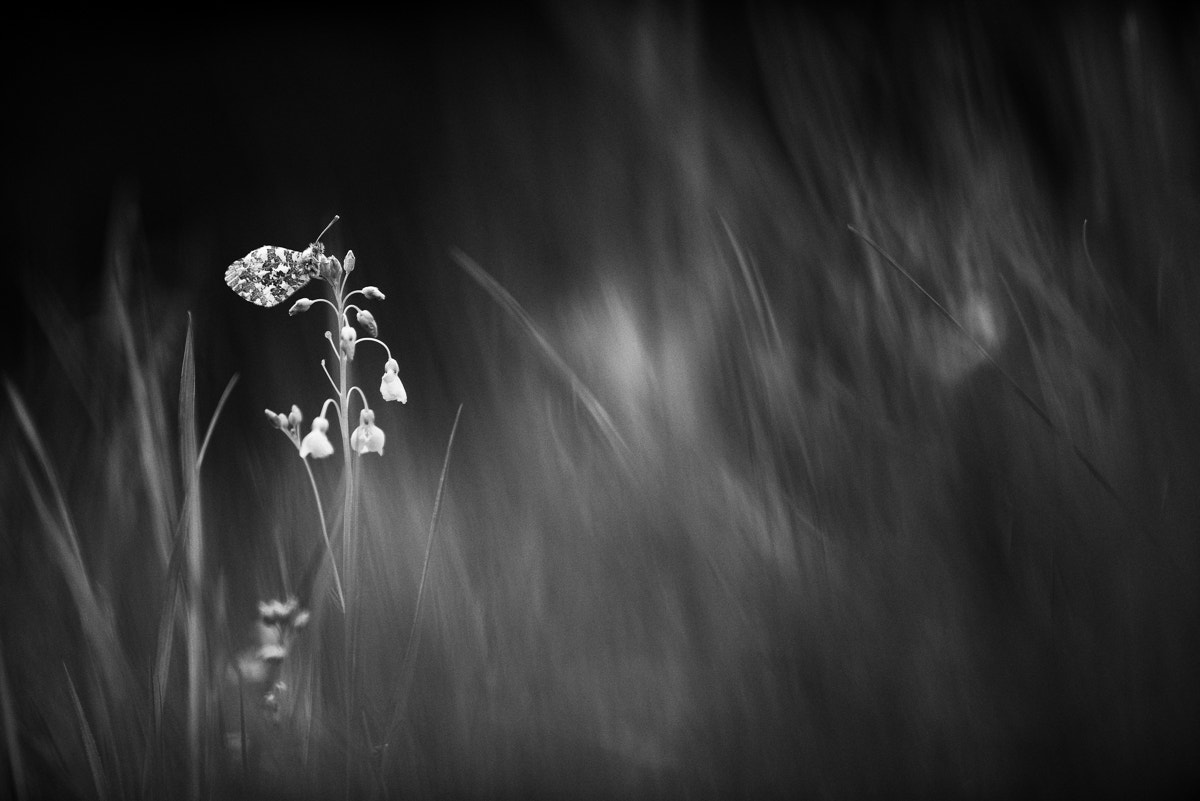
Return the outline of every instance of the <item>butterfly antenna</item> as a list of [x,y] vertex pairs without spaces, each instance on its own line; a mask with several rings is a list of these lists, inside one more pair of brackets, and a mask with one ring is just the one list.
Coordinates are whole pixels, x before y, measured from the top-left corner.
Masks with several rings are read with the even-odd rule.
[[324,234],[340,219],[340,215],[335,214],[332,220],[318,236],[315,240],[319,242]]

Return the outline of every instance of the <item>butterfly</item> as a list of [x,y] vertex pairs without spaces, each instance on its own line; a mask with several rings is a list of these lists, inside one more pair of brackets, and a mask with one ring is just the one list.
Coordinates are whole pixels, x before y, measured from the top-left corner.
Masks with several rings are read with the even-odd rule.
[[286,300],[318,275],[321,263],[325,260],[323,243],[319,240],[340,217],[336,215],[310,246],[303,251],[268,245],[257,248],[232,263],[226,270],[225,279],[228,286],[245,300],[264,307],[272,307]]

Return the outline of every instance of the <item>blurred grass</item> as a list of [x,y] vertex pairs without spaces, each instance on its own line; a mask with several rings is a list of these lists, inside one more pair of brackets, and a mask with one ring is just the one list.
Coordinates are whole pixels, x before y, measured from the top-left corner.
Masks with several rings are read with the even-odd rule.
[[[137,299],[128,256],[138,228],[124,206],[113,217],[110,305],[91,323],[47,313],[65,373],[10,381],[3,474],[2,667],[7,776],[28,795],[94,795],[108,782],[133,795],[327,796],[344,790],[367,796],[966,796],[1154,794],[1196,783],[1198,631],[1197,287],[1196,72],[1171,60],[1171,32],[1152,17],[1077,17],[1036,29],[1009,18],[881,20],[881,28],[766,8],[745,19],[749,79],[720,70],[704,20],[651,11],[560,18],[561,53],[475,37],[487,79],[448,53],[438,126],[451,144],[420,222],[429,270],[412,290],[428,304],[428,331],[375,309],[381,324],[421,336],[400,344],[411,403],[379,412],[389,455],[362,463],[361,617],[354,652],[363,716],[345,731],[336,676],[344,641],[324,568],[313,581],[313,620],[285,662],[281,725],[247,713],[248,776],[223,737],[239,727],[223,661],[250,642],[254,603],[296,586],[320,541],[304,476],[285,447],[253,429],[263,407],[317,399],[257,396],[319,369],[262,336],[197,327],[194,410],[176,391],[186,323],[176,304]],[[203,341],[223,336],[255,346],[238,352],[247,386],[233,395],[196,476],[195,421],[228,378],[205,370]],[[866,232],[979,339],[1064,436],[1056,439],[995,367],[846,226]],[[191,653],[210,652],[209,668],[189,678],[171,661],[175,615],[190,612]],[[178,597],[169,554],[187,526],[207,551]],[[405,654],[423,575],[425,597],[409,690]],[[448,479],[438,490],[446,433],[463,402]],[[1118,505],[1075,456],[1077,445],[1123,499]],[[437,541],[424,574],[434,497],[441,497]],[[292,337],[295,321],[262,322],[272,339]],[[391,257],[359,251],[364,276]],[[180,779],[201,760],[213,770],[208,779]],[[316,481],[329,486],[337,472],[315,464]],[[408,698],[393,728],[391,699]],[[202,682],[214,699],[187,698]]]

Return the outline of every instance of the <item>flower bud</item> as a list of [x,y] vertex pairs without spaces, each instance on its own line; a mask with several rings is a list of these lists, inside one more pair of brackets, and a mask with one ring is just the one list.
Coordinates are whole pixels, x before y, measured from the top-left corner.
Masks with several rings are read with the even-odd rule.
[[293,405],[287,419],[290,427],[295,428],[299,426],[303,419],[302,413],[298,407],[299,406]]
[[318,270],[318,275],[323,279],[333,286],[337,287],[343,275],[343,268],[336,256],[326,257],[322,256]]
[[313,305],[314,301],[306,298],[300,298],[289,310],[289,316],[294,316],[299,313],[306,312]]
[[357,321],[369,332],[370,336],[374,337],[378,336],[378,327],[374,318],[370,311],[363,309],[358,312],[357,317]]
[[[280,422],[281,416],[269,409],[264,410],[268,420],[273,427],[277,428],[281,428]],[[282,419],[286,421],[286,417]]]
[[376,286],[366,286],[361,291],[365,297],[371,300],[385,300],[385,296]]
[[347,274],[354,270],[356,258],[352,250],[348,250],[346,254],[344,265],[344,269]]

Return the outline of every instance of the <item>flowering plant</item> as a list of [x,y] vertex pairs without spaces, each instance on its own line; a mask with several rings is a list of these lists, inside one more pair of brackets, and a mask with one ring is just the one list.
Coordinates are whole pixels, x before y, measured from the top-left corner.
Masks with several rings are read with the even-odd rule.
[[[348,251],[343,261],[326,253],[319,241],[302,252],[267,246],[252,252],[229,268],[226,282],[247,300],[268,307],[278,304],[316,278],[328,284],[330,296],[321,298],[299,297],[288,311],[292,317],[324,303],[334,312],[333,324],[324,334],[333,354],[334,373],[324,358],[320,366],[335,394],[325,400],[307,433],[302,433],[303,414],[295,404],[288,415],[265,410],[269,423],[290,439],[303,463],[316,500],[326,550],[329,554],[339,606],[346,611],[346,594],[331,543],[320,496],[309,459],[325,459],[337,451],[328,436],[329,421],[326,415],[332,407],[339,425],[346,478],[342,538],[342,574],[353,570],[355,485],[352,454],[383,453],[386,436],[364,391],[350,380],[351,366],[362,345],[379,345],[387,356],[378,390],[383,401],[407,402],[407,393],[399,377],[399,365],[387,344],[378,337],[379,330],[375,315],[365,307],[365,302],[386,300],[383,292],[373,285],[349,290],[348,281],[357,264],[353,251]],[[349,426],[351,399],[356,392],[362,403],[358,427],[351,431]]]

